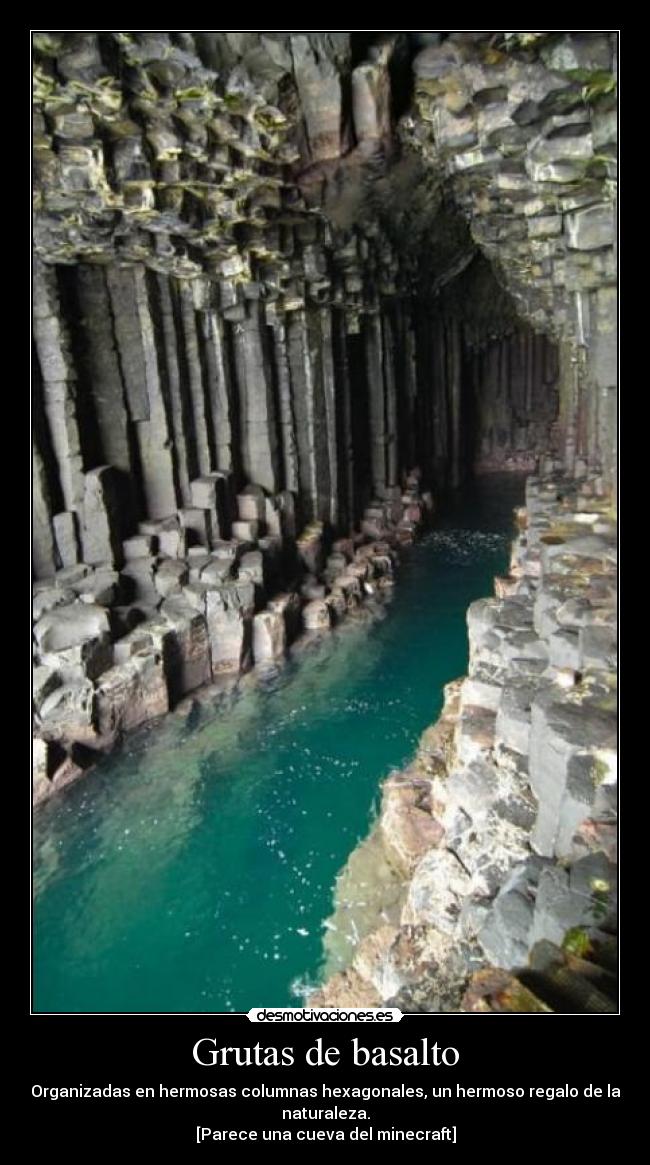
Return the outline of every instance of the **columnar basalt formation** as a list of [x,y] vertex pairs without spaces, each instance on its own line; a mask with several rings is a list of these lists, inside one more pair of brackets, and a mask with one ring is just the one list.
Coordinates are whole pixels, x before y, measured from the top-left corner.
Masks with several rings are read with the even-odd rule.
[[509,33],[500,41],[460,34],[423,50],[414,62],[416,112],[404,121],[404,131],[433,169],[444,174],[449,193],[469,223],[472,238],[492,264],[513,299],[519,315],[560,344],[560,404],[557,437],[567,469],[572,473],[577,459],[598,463],[613,489],[616,473],[616,227],[617,120],[616,103],[617,48],[615,34],[567,33],[563,35]]
[[[615,132],[616,37],[610,33],[341,33],[41,32],[34,35],[34,681],[36,790],[39,798],[80,772],[123,732],[161,714],[205,682],[279,660],[300,629],[321,632],[390,577],[395,547],[411,540],[436,494],[459,484],[474,469],[535,468],[586,482],[602,510],[612,505],[616,471]],[[600,634],[538,628],[540,662],[582,673]],[[478,694],[458,748],[462,763],[491,735],[495,711]],[[393,804],[415,846],[439,827],[414,793],[418,817]],[[501,584],[507,612],[533,602],[511,579]],[[510,823],[501,842],[520,854],[519,825]],[[534,639],[525,615],[512,634]]]
[[[327,937],[331,979],[310,1001],[335,1006],[354,996],[411,1010],[615,1010],[616,865],[617,861],[616,562],[615,525],[588,476],[582,484],[552,476],[528,479],[526,510],[517,514],[523,530],[513,545],[510,575],[495,580],[496,598],[476,601],[468,611],[470,658],[468,677],[449,686],[441,719],[423,735],[414,763],[385,782],[380,816],[372,836],[354,853],[339,880],[337,907]],[[368,895],[368,864],[383,872]],[[551,971],[564,970],[563,986]]]

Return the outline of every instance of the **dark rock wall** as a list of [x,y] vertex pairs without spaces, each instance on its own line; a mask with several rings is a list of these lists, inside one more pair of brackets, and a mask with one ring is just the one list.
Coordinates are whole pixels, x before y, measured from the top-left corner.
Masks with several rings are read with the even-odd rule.
[[551,447],[554,440],[558,401],[557,385],[558,371],[558,355],[556,346],[544,336],[523,328],[500,340],[492,340],[469,354],[465,372],[472,396],[470,401],[474,411],[469,430],[476,467],[481,469],[517,467],[528,470],[534,468],[537,458]]

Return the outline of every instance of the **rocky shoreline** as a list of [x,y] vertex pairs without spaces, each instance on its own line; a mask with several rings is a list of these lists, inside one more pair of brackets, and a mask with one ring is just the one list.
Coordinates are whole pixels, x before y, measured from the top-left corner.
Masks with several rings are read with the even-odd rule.
[[430,494],[420,492],[418,472],[366,508],[358,535],[335,539],[322,523],[311,523],[296,538],[294,500],[288,491],[274,498],[252,484],[235,497],[227,474],[212,473],[192,483],[195,507],[160,521],[141,522],[138,534],[120,543],[115,534],[116,510],[110,466],[86,475],[84,522],[85,561],[72,563],[33,584],[33,799],[37,804],[85,773],[128,732],[157,719],[206,686],[231,682],[246,671],[277,666],[300,636],[326,632],[371,597],[391,588],[398,549],[412,542],[433,506]]
[[583,470],[578,479],[566,477],[550,460],[527,483],[525,508],[516,512],[519,533],[513,544],[509,575],[495,579],[495,597],[473,603],[468,612],[470,659],[467,677],[447,685],[441,718],[424,733],[412,764],[383,782],[381,812],[371,834],[353,853],[338,879],[335,912],[326,924],[324,985],[309,995],[309,1003],[320,1006],[394,1005],[405,1011],[616,1011],[617,752],[616,525],[603,480]]

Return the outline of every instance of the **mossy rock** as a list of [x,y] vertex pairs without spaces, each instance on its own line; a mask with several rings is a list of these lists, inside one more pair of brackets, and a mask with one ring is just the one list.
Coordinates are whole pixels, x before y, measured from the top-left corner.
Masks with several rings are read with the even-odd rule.
[[605,762],[597,757],[594,760],[591,773],[594,786],[597,787],[603,784],[609,773],[609,769]]
[[614,74],[606,70],[573,69],[566,74],[574,81],[581,83],[582,87],[581,93],[582,99],[586,104],[592,104],[601,98],[615,93],[617,88],[617,82]]
[[62,33],[57,33],[49,31],[39,32],[33,34],[33,48],[45,56],[51,57],[55,57],[61,53],[64,43]]
[[588,959],[592,951],[592,943],[588,933],[584,927],[575,927],[566,932],[561,948],[567,953],[582,959]]

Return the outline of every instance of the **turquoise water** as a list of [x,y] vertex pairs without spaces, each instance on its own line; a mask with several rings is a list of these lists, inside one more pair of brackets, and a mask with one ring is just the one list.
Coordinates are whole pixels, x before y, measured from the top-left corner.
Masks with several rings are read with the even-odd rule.
[[369,831],[381,779],[411,756],[422,730],[439,715],[442,685],[466,670],[466,608],[473,599],[492,592],[492,576],[506,568],[513,507],[523,499],[522,479],[489,477],[447,507],[434,529],[407,556],[383,618],[350,620],[324,641],[302,650],[280,673],[260,684],[248,677],[237,691],[221,697],[218,711],[206,706],[186,716],[172,715],[36,812],[34,826],[35,889],[34,988],[36,1011],[211,1012],[302,1003],[301,988],[318,980],[324,919],[331,913],[334,878],[358,840]]

